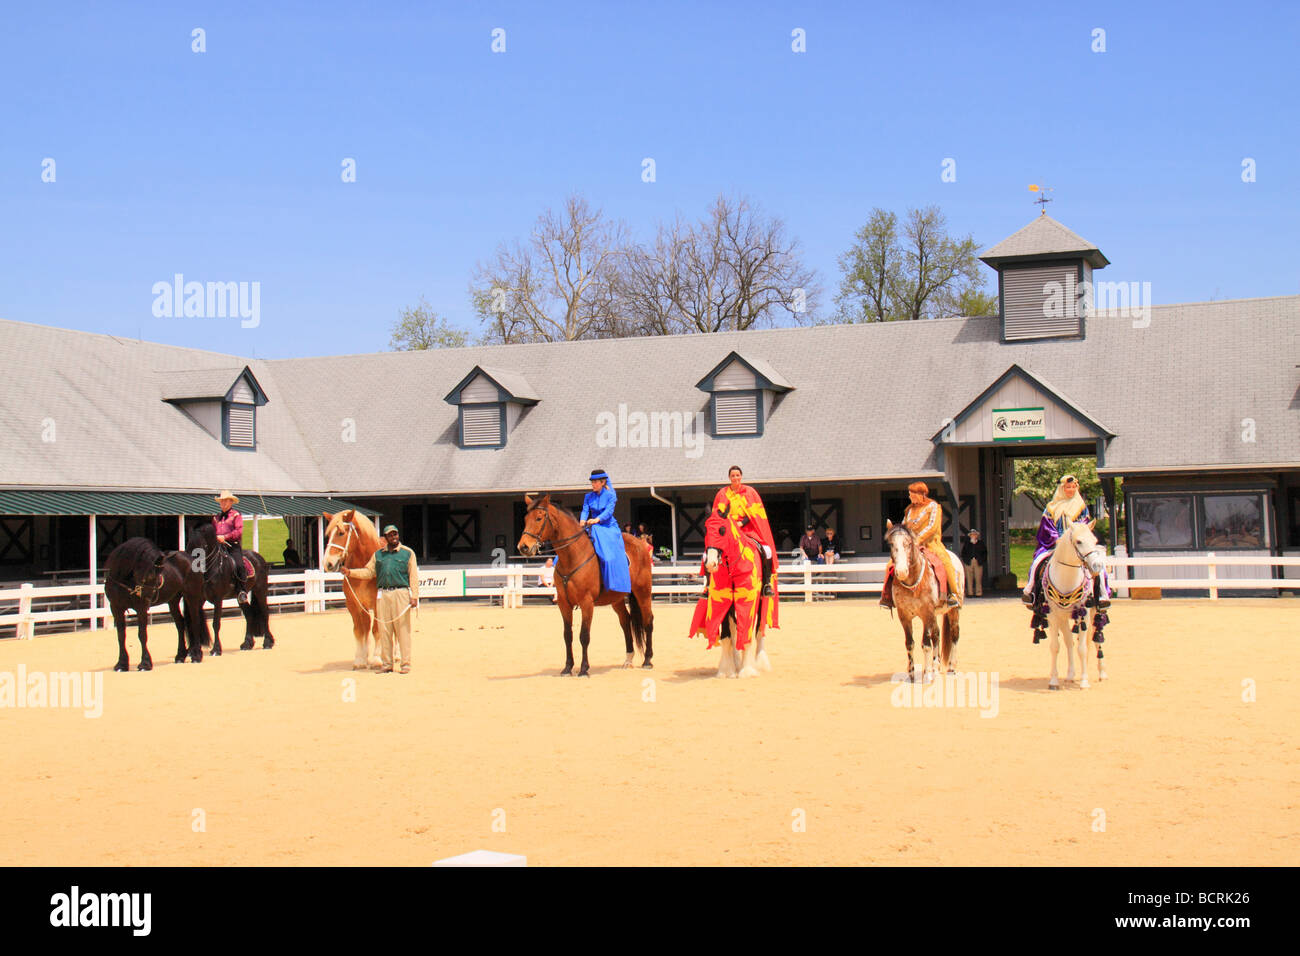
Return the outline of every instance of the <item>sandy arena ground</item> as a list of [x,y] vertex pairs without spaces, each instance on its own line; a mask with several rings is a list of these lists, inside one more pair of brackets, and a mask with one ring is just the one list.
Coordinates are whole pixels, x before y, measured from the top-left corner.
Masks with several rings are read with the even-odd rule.
[[[1300,863],[1300,693],[1295,636],[1300,600],[1116,602],[1107,636],[1108,682],[1049,693],[1047,645],[1033,646],[1019,602],[987,599],[966,609],[958,667],[998,674],[997,709],[897,707],[891,677],[905,662],[899,625],[866,600],[787,603],[768,647],[775,671],[752,680],[715,680],[717,653],[685,638],[687,606],[656,604],[655,670],[621,670],[622,638],[611,610],[597,610],[590,679],[559,678],[563,652],[558,613],[548,605],[510,611],[459,604],[425,605],[416,627],[412,675],[353,674],[346,614],[274,616],[278,646],[177,666],[170,622],[150,629],[155,671],[114,674],[115,637],[102,631],[0,643],[0,671],[104,671],[103,716],[88,720],[80,710],[2,709],[5,780],[0,795],[0,863],[7,865],[415,865],[480,848],[525,854],[530,865],[631,864],[1180,864],[1251,865]],[[244,623],[227,619],[225,647],[238,648]],[[1242,700],[1246,679],[1255,681],[1255,702]]]

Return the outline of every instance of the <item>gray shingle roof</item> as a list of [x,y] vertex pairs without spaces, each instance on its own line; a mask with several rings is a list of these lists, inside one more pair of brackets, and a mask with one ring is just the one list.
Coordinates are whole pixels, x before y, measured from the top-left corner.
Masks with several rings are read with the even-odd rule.
[[226,395],[246,366],[242,363],[238,365],[219,368],[159,372],[158,377],[162,398],[167,401],[202,398],[220,398]]
[[[595,465],[609,469],[616,486],[716,484],[734,462],[755,482],[907,477],[937,474],[933,435],[1012,364],[1055,384],[1116,434],[1107,451],[1106,470],[1300,465],[1300,296],[1153,307],[1144,329],[1127,316],[1096,314],[1087,319],[1086,339],[1001,343],[998,318],[971,318],[261,361],[11,322],[0,322],[0,428],[4,465],[0,486],[205,491],[221,486],[281,493],[315,492],[347,496],[581,488]],[[601,447],[601,422],[624,420],[635,428],[634,412],[707,414],[710,398],[694,385],[733,349],[759,361],[776,361],[795,390],[777,397],[761,438],[706,439],[699,448]],[[157,372],[249,365],[271,400],[257,411],[259,448],[254,453],[229,450],[163,400]],[[523,377],[541,402],[522,411],[503,449],[460,449],[456,443],[458,410],[442,398],[476,364]],[[56,422],[57,440],[42,442],[43,419]],[[1255,421],[1255,442],[1242,442],[1243,419]],[[350,391],[337,387],[340,381],[379,383]]]
[[1044,257],[1059,254],[1082,254],[1094,268],[1102,268],[1110,263],[1096,246],[1049,216],[1042,214],[1013,234],[980,254],[980,259],[992,267],[1009,260]]

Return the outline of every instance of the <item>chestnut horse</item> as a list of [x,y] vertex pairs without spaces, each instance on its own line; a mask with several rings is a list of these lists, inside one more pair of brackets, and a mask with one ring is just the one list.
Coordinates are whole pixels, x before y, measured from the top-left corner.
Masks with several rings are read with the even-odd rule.
[[[382,543],[374,524],[363,514],[350,510],[336,514],[322,513],[326,523],[324,569],[332,574],[344,568],[352,569],[365,567]],[[378,640],[378,620],[375,614],[377,587],[377,579],[352,579],[345,577],[343,586],[347,608],[352,619],[355,646],[353,670],[363,670],[368,666],[378,669],[383,666],[377,654]]]
[[[940,598],[939,582],[931,563],[922,553],[914,535],[907,527],[887,521],[885,537],[894,565],[892,584],[893,600],[904,632],[908,663],[908,682],[915,682],[913,618],[922,620],[922,642],[925,657],[923,680],[927,682],[934,680],[937,665],[950,674],[955,674],[955,649],[960,636],[959,619],[960,607],[949,608]],[[958,594],[964,592],[964,569],[958,562],[955,566]],[[940,646],[940,618],[942,618],[942,642]]]
[[701,571],[708,576],[707,595],[699,601],[692,624],[692,636],[703,632],[707,637],[709,649],[721,642],[721,654],[717,676],[722,678],[759,676],[760,670],[772,670],[765,648],[765,633],[777,597],[762,597],[761,563],[757,549],[762,545],[744,536],[724,506],[706,518],[704,543],[706,548]]
[[555,580],[557,603],[564,621],[566,660],[562,675],[571,675],[573,671],[573,610],[580,607],[582,614],[580,636],[582,655],[579,676],[589,676],[588,649],[591,622],[595,605],[611,605],[616,612],[625,637],[626,656],[623,668],[633,667],[633,645],[643,652],[643,668],[652,668],[652,641],[653,623],[651,558],[643,542],[627,533],[622,535],[629,562],[632,591],[630,595],[603,590],[600,569],[594,546],[585,528],[571,512],[551,501],[549,493],[538,497],[526,495],[527,510],[517,549],[521,554],[531,557],[538,555],[546,543],[552,546],[556,557]]

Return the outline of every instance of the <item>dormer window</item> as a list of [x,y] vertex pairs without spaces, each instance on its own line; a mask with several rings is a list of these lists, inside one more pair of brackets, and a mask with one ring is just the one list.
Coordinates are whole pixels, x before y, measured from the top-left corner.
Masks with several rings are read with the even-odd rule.
[[794,388],[767,363],[732,352],[696,385],[710,394],[710,415],[713,437],[718,438],[762,435],[765,421],[770,415],[779,396]]
[[240,368],[210,369],[164,373],[162,387],[162,399],[175,406],[211,435],[221,441],[228,449],[256,450],[256,409],[268,403],[267,397],[249,367]]
[[459,406],[458,445],[463,448],[503,448],[510,431],[522,415],[524,409],[538,403],[539,399],[522,376],[506,370],[476,366],[445,398],[446,402]]

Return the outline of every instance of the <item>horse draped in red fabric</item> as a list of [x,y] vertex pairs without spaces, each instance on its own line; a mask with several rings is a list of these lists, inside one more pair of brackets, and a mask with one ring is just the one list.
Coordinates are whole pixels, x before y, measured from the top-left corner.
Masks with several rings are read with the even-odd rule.
[[702,633],[707,636],[709,649],[721,642],[722,648],[717,677],[751,677],[771,668],[764,646],[766,629],[775,612],[776,597],[762,597],[760,543],[742,533],[736,522],[728,518],[728,509],[724,506],[711,513],[705,524],[705,554],[700,572],[708,575],[708,594],[698,602],[691,628],[691,637]]

